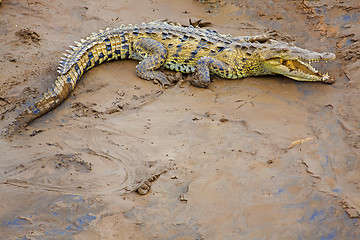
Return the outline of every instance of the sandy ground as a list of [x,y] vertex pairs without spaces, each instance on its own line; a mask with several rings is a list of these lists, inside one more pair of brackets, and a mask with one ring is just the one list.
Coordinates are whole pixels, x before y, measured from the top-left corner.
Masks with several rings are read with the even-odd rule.
[[[254,77],[232,81],[216,78],[208,89],[199,89],[182,83],[166,90],[135,76],[136,61],[120,61],[102,64],[85,74],[73,93],[61,106],[31,124],[26,131],[10,140],[0,138],[0,239],[284,239],[359,239],[360,183],[360,106],[359,80],[360,68],[360,17],[358,0],[341,1],[337,0],[307,1],[246,0],[229,2],[209,1],[167,1],[163,0],[113,1],[48,1],[16,1],[4,0],[0,8],[0,128],[4,129],[16,116],[24,106],[34,101],[55,80],[57,63],[68,46],[94,32],[108,27],[167,18],[185,24],[189,23],[187,19],[208,21],[220,32],[235,35],[251,35],[269,32],[277,38],[314,51],[329,51],[337,54],[336,61],[318,66],[337,79],[333,85],[296,82],[281,76],[269,77]],[[165,170],[147,195],[141,196],[133,192],[144,180]]]

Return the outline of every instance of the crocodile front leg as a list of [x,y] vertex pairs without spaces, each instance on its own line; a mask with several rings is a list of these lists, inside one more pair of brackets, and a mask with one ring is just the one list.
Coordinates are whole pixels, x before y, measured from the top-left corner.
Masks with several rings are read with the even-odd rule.
[[227,74],[230,70],[230,66],[223,62],[217,59],[210,57],[201,57],[196,63],[196,70],[195,79],[189,82],[194,86],[202,88],[207,88],[211,81],[210,76],[210,72],[225,78]]
[[140,38],[134,42],[133,47],[134,52],[132,58],[136,59],[141,60],[136,67],[136,72],[139,77],[147,80],[151,80],[159,83],[164,86],[170,85],[170,83],[162,72],[156,70],[160,68],[166,60],[167,56],[167,51],[163,44],[153,39],[147,38]]

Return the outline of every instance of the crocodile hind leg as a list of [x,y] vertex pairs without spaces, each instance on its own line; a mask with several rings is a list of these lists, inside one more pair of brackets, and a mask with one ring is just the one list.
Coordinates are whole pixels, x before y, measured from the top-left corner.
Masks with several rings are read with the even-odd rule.
[[140,38],[134,42],[133,47],[134,52],[132,58],[136,59],[141,60],[136,67],[136,72],[139,77],[147,80],[151,80],[159,83],[164,86],[170,85],[170,83],[162,72],[156,70],[162,66],[166,59],[167,55],[167,51],[163,44],[153,39],[147,38]]
[[210,75],[210,72],[214,73],[222,77],[227,77],[226,74],[229,70],[230,66],[225,63],[221,61],[214,58],[208,57],[201,57],[196,63],[196,72],[195,79],[189,82],[196,87],[207,88],[211,81]]

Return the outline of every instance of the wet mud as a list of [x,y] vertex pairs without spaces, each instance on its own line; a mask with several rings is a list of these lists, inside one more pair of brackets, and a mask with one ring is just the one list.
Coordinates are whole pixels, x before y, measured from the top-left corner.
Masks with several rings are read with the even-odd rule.
[[[273,37],[313,51],[337,53],[337,60],[315,66],[337,79],[334,84],[296,82],[281,76],[253,77],[236,80],[226,80],[216,77],[208,89],[200,89],[181,81],[172,87],[166,89],[137,77],[135,71],[136,61],[119,61],[102,64],[86,73],[70,96],[62,105],[29,125],[26,130],[10,139],[0,139],[0,239],[356,239],[360,237],[359,221],[360,205],[359,177],[360,143],[360,96],[359,92],[360,56],[360,6],[357,0],[345,1],[332,0],[318,1],[147,1],[30,1],[16,2],[3,0],[0,6],[0,129],[4,129],[24,107],[30,104],[54,82],[56,74],[57,63],[70,44],[100,29],[161,19],[166,19],[186,25],[203,23],[202,27],[213,28],[224,34],[241,35],[269,34]],[[150,178],[161,173],[147,195],[139,195],[134,191]]]

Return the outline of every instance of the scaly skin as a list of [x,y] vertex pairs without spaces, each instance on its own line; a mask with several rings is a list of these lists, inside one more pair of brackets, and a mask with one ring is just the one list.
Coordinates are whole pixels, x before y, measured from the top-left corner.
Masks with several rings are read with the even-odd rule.
[[103,62],[120,59],[135,59],[140,61],[136,68],[137,75],[143,79],[156,81],[162,85],[169,85],[170,83],[162,72],[156,71],[161,67],[185,73],[195,73],[195,77],[190,83],[195,86],[206,88],[211,81],[210,74],[215,74],[223,78],[235,79],[253,76],[280,74],[299,81],[319,81],[327,83],[335,82],[326,74],[321,74],[306,62],[321,60],[331,60],[335,58],[334,53],[318,53],[299,48],[290,44],[269,39],[265,36],[243,37],[233,37],[229,35],[222,35],[213,30],[187,27],[161,21],[154,22],[110,28],[93,34],[85,40],[71,48],[60,63],[59,72],[60,74],[55,81],[54,85],[33,105],[20,114],[9,128],[6,134],[10,135],[24,127],[30,122],[55,108],[64,101],[75,87],[77,82],[86,71]]

